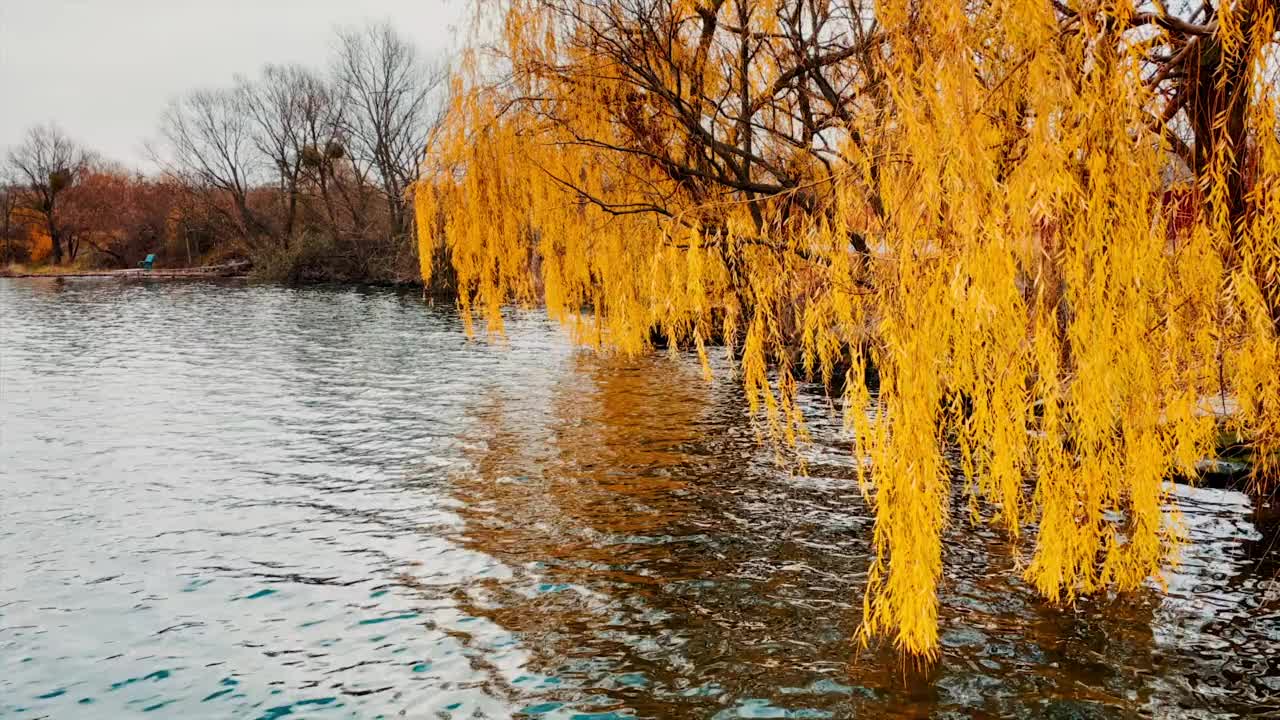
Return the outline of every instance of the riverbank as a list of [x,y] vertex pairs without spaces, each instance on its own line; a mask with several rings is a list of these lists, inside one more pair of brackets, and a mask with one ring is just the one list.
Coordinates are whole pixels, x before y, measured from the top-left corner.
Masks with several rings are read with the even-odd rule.
[[252,267],[248,261],[234,261],[217,265],[180,268],[155,268],[148,270],[139,268],[94,270],[75,268],[63,268],[48,266],[33,268],[17,265],[0,268],[0,277],[95,277],[177,279],[208,278],[247,278]]
[[423,296],[434,302],[453,302],[457,296],[451,275],[444,273],[435,276],[436,281],[424,286],[418,279],[390,279],[386,278],[334,279],[322,275],[278,279],[250,261],[240,260],[218,265],[182,268],[157,268],[149,271],[140,269],[89,269],[69,267],[39,266],[35,267],[13,264],[0,268],[0,278],[95,278],[125,280],[149,279],[176,280],[222,279],[249,280],[285,286],[361,286],[420,291]]

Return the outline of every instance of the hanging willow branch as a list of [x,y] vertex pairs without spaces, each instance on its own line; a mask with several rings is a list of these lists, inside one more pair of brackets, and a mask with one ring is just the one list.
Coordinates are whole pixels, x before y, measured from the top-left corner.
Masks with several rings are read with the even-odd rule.
[[[499,331],[505,302],[539,302],[587,342],[633,353],[648,350],[653,332],[704,352],[703,338],[723,338],[753,411],[781,444],[804,440],[804,418],[794,398],[800,377],[845,375],[841,390],[865,491],[876,518],[861,638],[889,636],[910,656],[929,660],[938,654],[937,600],[954,476],[964,477],[972,517],[1029,538],[1024,577],[1048,600],[1062,603],[1102,589],[1132,590],[1156,575],[1182,535],[1168,517],[1170,473],[1189,473],[1211,448],[1218,425],[1207,398],[1230,394],[1238,400],[1231,426],[1253,439],[1261,480],[1280,460],[1280,182],[1274,0],[1243,0],[1185,8],[1025,0],[973,4],[891,0],[869,4],[798,0],[484,0],[476,12],[500,21],[502,39],[461,67],[434,170],[417,189],[418,228],[424,248],[448,244],[465,312]],[[485,81],[496,69],[511,75],[501,84]]]

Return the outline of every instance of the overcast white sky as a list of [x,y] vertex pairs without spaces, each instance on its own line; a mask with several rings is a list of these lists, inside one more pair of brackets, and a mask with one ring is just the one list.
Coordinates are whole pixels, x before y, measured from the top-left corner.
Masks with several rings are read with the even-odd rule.
[[468,0],[0,0],[0,149],[14,144],[30,125],[53,120],[74,138],[111,159],[149,168],[143,142],[155,137],[158,118],[168,100],[193,88],[230,84],[235,73],[254,74],[266,63],[326,64],[335,27],[388,19],[426,54],[441,53],[447,57],[458,50]]

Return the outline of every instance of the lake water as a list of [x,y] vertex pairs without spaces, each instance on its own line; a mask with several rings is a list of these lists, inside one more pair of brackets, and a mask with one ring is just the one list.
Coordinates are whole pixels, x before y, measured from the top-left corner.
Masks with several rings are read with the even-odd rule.
[[1018,552],[998,533],[957,519],[949,532],[942,603],[943,661],[929,673],[908,672],[892,648],[859,651],[851,639],[859,620],[872,520],[853,479],[850,454],[817,393],[806,399],[817,430],[807,477],[790,476],[758,442],[732,379],[708,384],[690,358],[608,359],[577,351],[540,315],[512,315],[506,342],[468,341],[452,308],[430,307],[413,294],[355,288],[288,289],[227,284],[0,280],[0,717],[349,718],[752,718],[1227,717],[1280,711],[1280,559],[1274,525],[1254,522],[1249,499],[1229,491],[1181,489],[1182,508],[1195,541],[1162,591],[1085,601],[1070,609],[1048,608],[1017,577]]

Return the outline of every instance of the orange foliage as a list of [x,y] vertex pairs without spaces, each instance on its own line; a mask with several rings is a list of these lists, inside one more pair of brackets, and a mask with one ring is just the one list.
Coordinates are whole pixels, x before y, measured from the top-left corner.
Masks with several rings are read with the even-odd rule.
[[52,241],[50,236],[44,228],[34,225],[28,225],[27,240],[30,249],[29,251],[31,262],[35,264],[42,264],[48,262],[52,251]]
[[12,212],[11,221],[14,226],[21,229],[17,234],[17,242],[26,245],[26,254],[30,262],[41,265],[49,260],[52,250],[52,242],[48,232],[44,217],[36,211],[25,207],[16,207]]

